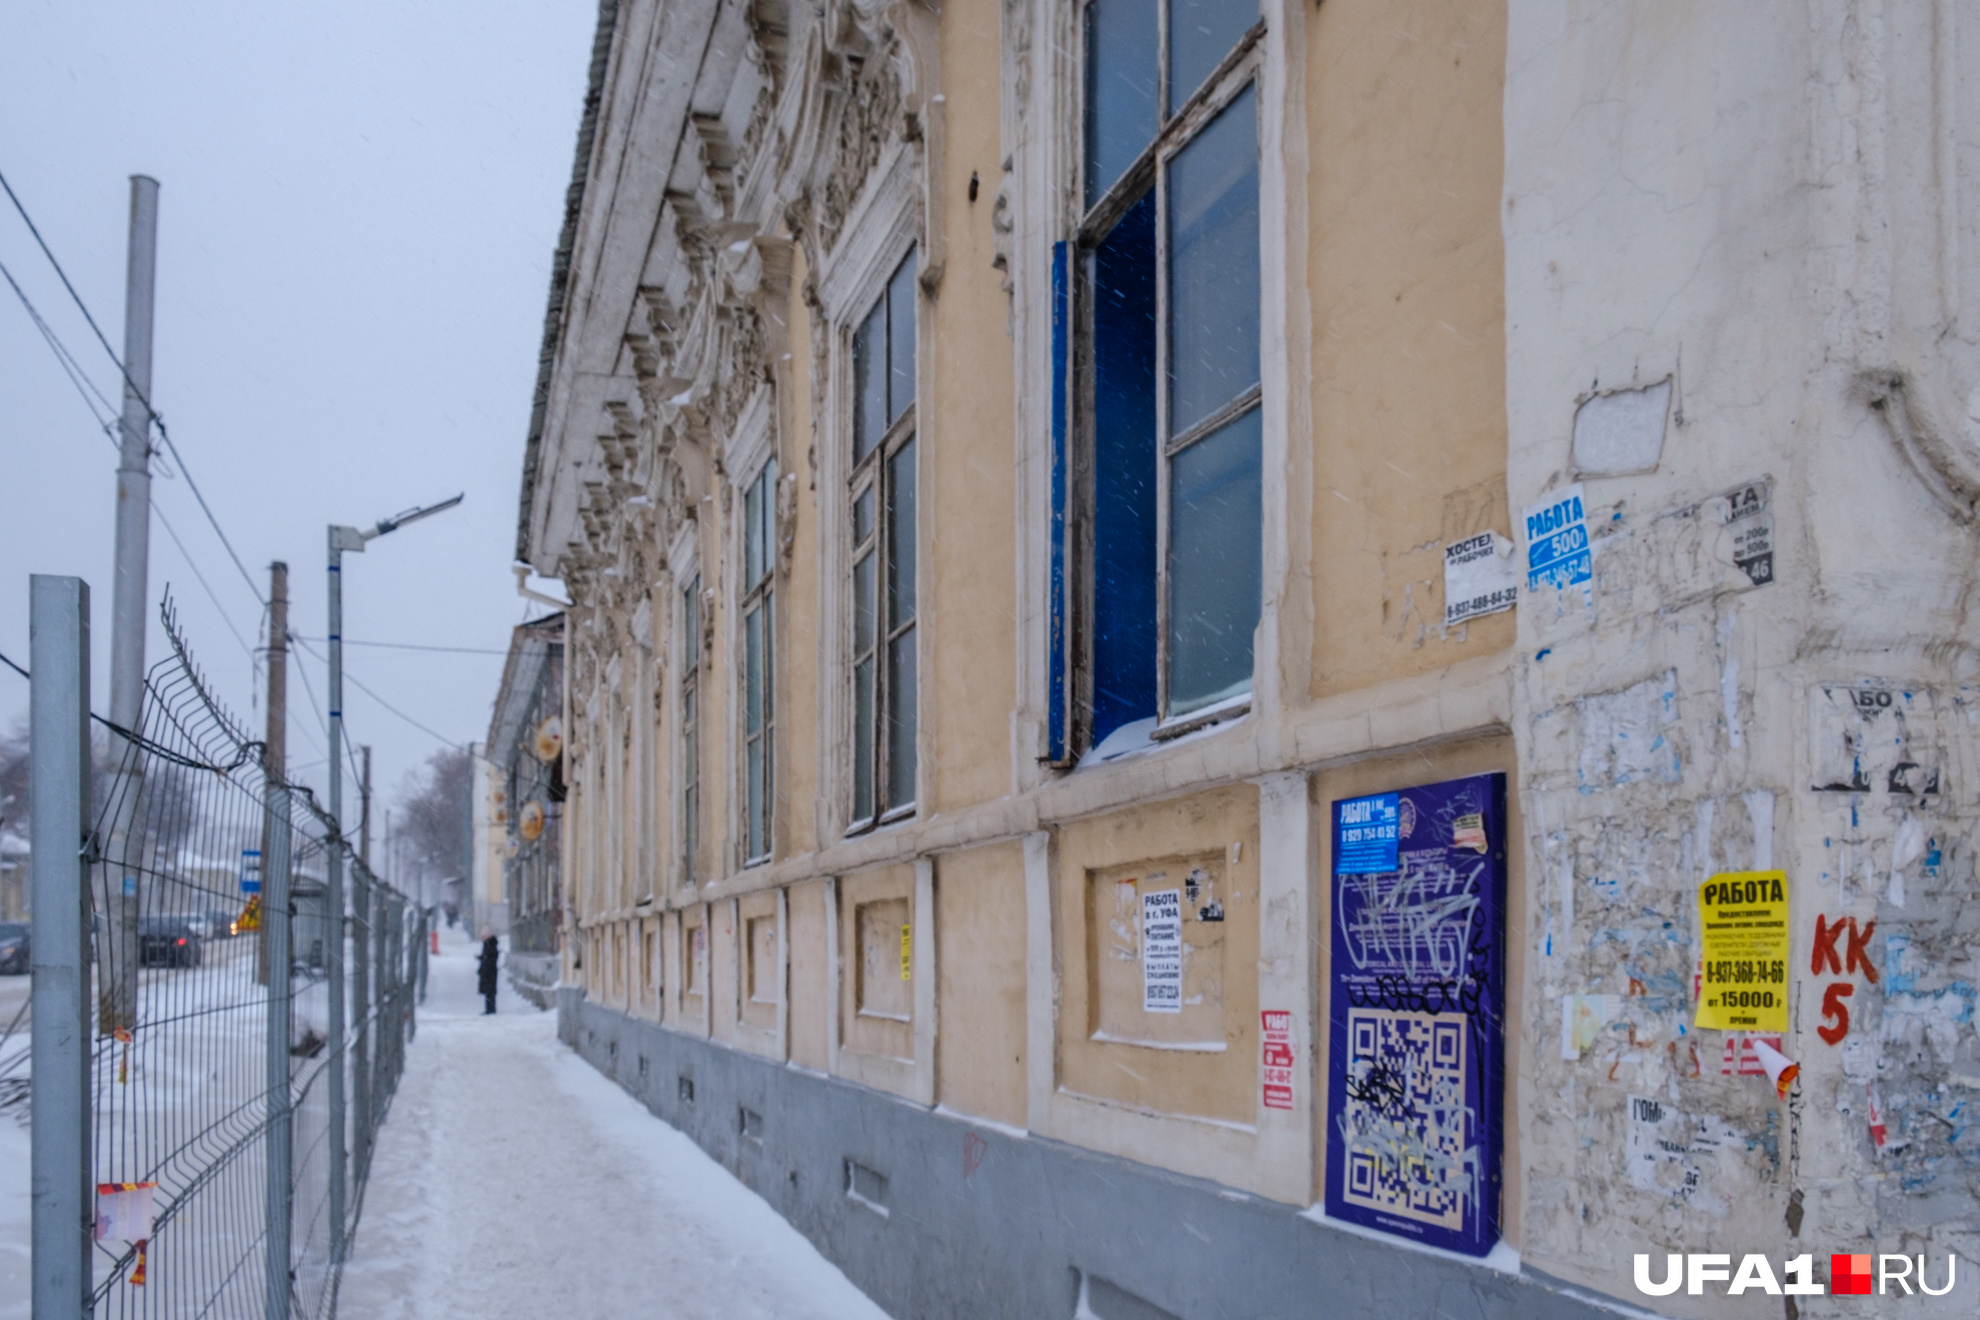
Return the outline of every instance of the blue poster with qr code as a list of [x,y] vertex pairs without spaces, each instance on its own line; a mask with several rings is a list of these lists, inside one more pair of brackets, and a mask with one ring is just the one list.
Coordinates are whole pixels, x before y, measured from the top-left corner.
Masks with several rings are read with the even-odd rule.
[[1473,1256],[1485,1256],[1498,1240],[1503,1115],[1506,779],[1497,772],[1397,791],[1394,863],[1382,872],[1353,870],[1363,853],[1341,808],[1367,798],[1334,802],[1332,839],[1326,1214],[1338,1219]]

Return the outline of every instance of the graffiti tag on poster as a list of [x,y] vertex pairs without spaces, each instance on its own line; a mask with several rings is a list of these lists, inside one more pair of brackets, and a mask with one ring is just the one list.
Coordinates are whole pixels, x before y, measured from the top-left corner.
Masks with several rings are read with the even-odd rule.
[[[1328,1215],[1470,1255],[1486,1255],[1498,1239],[1504,1040],[1505,779],[1494,773],[1381,794],[1395,804],[1394,859],[1387,871],[1335,869],[1330,959],[1326,1206]],[[1335,802],[1335,857],[1352,857],[1356,841],[1341,837],[1374,813],[1342,810],[1379,799],[1363,798]]]

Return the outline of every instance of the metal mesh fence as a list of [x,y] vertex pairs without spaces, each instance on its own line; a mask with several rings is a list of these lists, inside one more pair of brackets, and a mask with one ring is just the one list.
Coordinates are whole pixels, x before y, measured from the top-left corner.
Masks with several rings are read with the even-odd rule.
[[[424,954],[425,915],[343,849],[362,904],[350,912],[331,911],[325,878],[339,828],[305,791],[267,776],[259,743],[212,698],[167,611],[173,653],[148,674],[142,728],[111,732],[107,765],[96,774],[93,846],[85,855],[93,1005],[86,1113],[32,1113],[33,1124],[80,1124],[95,1185],[91,1314],[108,1317],[326,1317],[334,1314],[341,1257],[356,1215],[335,1223],[332,1205],[357,1206],[374,1138],[402,1069]],[[352,998],[345,1040],[331,1039],[330,974],[337,958],[374,963],[377,975]],[[340,1123],[357,1158],[346,1172],[336,1169],[331,1134]],[[341,1092],[340,1076],[360,1083],[357,1105]],[[342,1175],[353,1194],[333,1199],[330,1188]]]

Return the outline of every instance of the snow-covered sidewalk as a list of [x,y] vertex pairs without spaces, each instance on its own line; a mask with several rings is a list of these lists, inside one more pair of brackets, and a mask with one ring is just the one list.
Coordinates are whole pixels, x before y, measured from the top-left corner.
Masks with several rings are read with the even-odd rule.
[[885,1320],[885,1315],[771,1208],[701,1151],[556,1041],[554,1014],[534,1012],[504,983],[498,1016],[482,1018],[474,987],[474,947],[462,932],[448,931],[431,966],[429,992],[397,1097],[383,1127],[338,1310],[348,1320],[534,1320],[548,1316],[611,1320],[621,1317]]

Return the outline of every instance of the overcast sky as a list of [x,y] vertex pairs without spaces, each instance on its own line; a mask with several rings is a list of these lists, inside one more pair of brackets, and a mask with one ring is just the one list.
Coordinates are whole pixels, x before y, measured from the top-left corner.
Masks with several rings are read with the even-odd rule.
[[[525,610],[510,576],[519,476],[552,256],[569,176],[596,8],[582,0],[528,4],[425,0],[346,0],[334,5],[156,5],[117,0],[10,0],[0,41],[0,166],[111,341],[121,351],[129,175],[146,172],[162,182],[153,400],[226,533],[263,589],[270,560],[291,565],[291,629],[319,642],[325,631],[325,524],[361,524],[465,490],[464,506],[382,539],[346,561],[346,638],[500,651]],[[107,711],[116,453],[11,291],[0,283],[0,653],[27,664],[29,573],[79,574],[93,589],[95,709]],[[180,478],[155,478],[149,584],[154,605],[168,586],[221,698],[258,727],[265,717],[252,659],[263,611]],[[484,738],[502,657],[352,646],[346,672],[452,742]],[[0,259],[106,396],[117,399],[117,376],[18,216],[0,195]],[[352,740],[373,745],[382,806],[439,743],[353,687],[345,704]],[[324,662],[303,651],[290,666],[290,762],[304,780],[322,785]],[[0,727],[25,720],[28,684],[0,670]],[[154,624],[146,662],[164,653]]]

